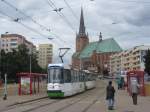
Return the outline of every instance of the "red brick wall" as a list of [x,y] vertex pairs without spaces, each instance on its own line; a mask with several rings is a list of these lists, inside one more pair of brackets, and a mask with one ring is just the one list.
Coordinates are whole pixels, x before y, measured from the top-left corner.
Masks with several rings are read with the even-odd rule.
[[100,68],[101,73],[102,73],[104,69],[104,65],[107,64],[108,69],[109,67],[109,62],[110,58],[109,58],[112,53],[93,53],[92,58],[91,58],[93,63],[95,66],[99,66]]
[[86,37],[77,37],[76,40],[76,52],[80,52],[89,42],[89,41],[88,37],[84,36]]
[[[111,54],[115,54],[113,53],[99,53],[93,52],[92,57],[91,55],[91,59],[90,57],[88,61],[86,58],[86,61],[82,61],[82,64],[83,68],[87,68],[91,66],[95,66],[98,67],[99,65],[100,73],[103,73],[104,69],[104,65],[107,64],[108,72],[109,70],[109,62],[110,58],[109,58]],[[78,69],[80,68],[80,60],[72,58],[72,67]]]

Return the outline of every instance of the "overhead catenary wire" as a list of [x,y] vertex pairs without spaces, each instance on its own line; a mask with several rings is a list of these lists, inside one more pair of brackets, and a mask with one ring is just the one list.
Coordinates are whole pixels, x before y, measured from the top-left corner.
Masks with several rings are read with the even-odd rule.
[[22,22],[18,20],[19,21],[14,21],[14,18],[1,11],[0,12],[1,14],[11,19],[12,21],[20,24],[29,30],[37,34],[41,35],[41,36],[46,38],[47,40],[49,37],[39,32],[35,29],[32,28],[22,23]]
[[74,11],[66,0],[64,0],[64,1],[66,5],[70,10],[68,11],[71,11],[72,15],[76,18],[77,21],[78,19],[78,18]]
[[28,18],[33,22],[39,26],[47,31],[50,31],[50,29],[43,25],[39,23],[30,16],[26,14],[22,11],[20,10],[16,7],[5,0],[0,0],[3,2],[14,9],[18,12],[22,14],[26,17]]
[[[47,26],[42,25],[35,20],[30,16],[26,14],[22,11],[20,10],[16,7],[5,0],[0,0],[9,6],[17,11],[22,14],[26,17],[30,19],[32,22],[36,24],[42,28],[43,28],[47,31],[54,35],[56,38],[65,43],[68,43],[66,41],[62,39],[57,35],[52,32],[51,31],[51,30],[46,27]],[[37,33],[43,37],[44,37],[46,36],[36,30],[22,23],[18,21],[18,23],[23,24],[21,25],[27,28],[28,27],[28,29],[32,30],[33,32]],[[47,38],[48,38],[48,37],[47,36]],[[71,46],[72,46],[72,45],[71,44]]]
[[[11,21],[12,21],[21,25],[27,29],[37,34],[38,34],[46,39],[53,41],[53,37],[52,39],[49,39],[50,37],[43,34],[39,32],[35,29],[32,28],[27,25],[24,24],[20,21],[14,21],[14,18],[1,11],[0,10],[0,14],[1,14],[11,19]],[[63,46],[61,44],[63,43],[61,41],[57,41],[61,43],[58,45]],[[54,38],[54,40],[55,40],[55,39]],[[57,44],[58,44],[58,43],[57,42]]]
[[[56,12],[64,21],[72,30],[73,32],[77,32],[76,31],[73,26],[69,21],[65,15],[60,11],[58,12],[57,10]],[[56,10],[54,9],[58,9],[55,4],[52,0],[47,0],[48,5],[53,9]]]
[[113,0],[113,1],[125,3],[141,3],[146,4],[150,4],[150,2],[148,1],[141,1],[129,0],[124,0],[126,1],[122,0]]

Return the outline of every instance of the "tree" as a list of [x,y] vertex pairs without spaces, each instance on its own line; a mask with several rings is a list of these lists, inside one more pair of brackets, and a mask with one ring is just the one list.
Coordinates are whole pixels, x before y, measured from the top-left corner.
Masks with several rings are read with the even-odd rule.
[[0,54],[1,52],[0,57],[0,65],[1,77],[4,78],[4,73],[6,73],[6,66],[5,68],[6,64],[6,60],[5,62],[6,58],[6,54],[4,50],[1,50]]
[[149,49],[144,57],[145,61],[144,60],[145,64],[145,72],[149,73],[147,74],[150,75],[150,51]]
[[[18,46],[18,50],[12,50],[12,52],[9,52],[5,53],[4,50],[1,51],[0,64],[1,75],[4,80],[4,74],[7,73],[8,79],[9,80],[13,80],[17,81],[16,73],[21,72],[29,72],[30,70],[30,58],[29,49],[25,46],[27,45],[22,44]],[[46,71],[41,68],[38,64],[37,60],[37,56],[33,53],[31,55],[32,64],[31,62],[32,68],[32,72],[44,73],[43,72],[43,70],[45,74]]]

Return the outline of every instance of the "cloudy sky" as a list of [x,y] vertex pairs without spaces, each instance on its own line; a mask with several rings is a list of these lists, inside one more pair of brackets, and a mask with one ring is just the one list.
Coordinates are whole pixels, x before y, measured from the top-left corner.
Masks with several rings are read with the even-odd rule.
[[[81,7],[83,7],[84,15],[86,30],[89,34],[90,41],[94,41],[98,40],[99,32],[102,32],[103,39],[110,38],[114,38],[124,50],[141,44],[150,45],[150,2],[147,0],[0,0],[0,33],[2,34],[6,32],[13,33],[17,33],[25,36],[28,40],[32,42],[36,45],[43,43],[53,43],[54,47],[54,61],[59,60],[58,55],[59,51],[58,48],[63,47],[67,47],[72,48],[65,57],[65,61],[70,63],[72,53],[75,51],[75,44],[76,32],[78,32]],[[53,11],[56,9],[63,8],[60,12]],[[49,40],[48,38],[53,38],[53,40]],[[18,22],[14,22],[15,19]]]

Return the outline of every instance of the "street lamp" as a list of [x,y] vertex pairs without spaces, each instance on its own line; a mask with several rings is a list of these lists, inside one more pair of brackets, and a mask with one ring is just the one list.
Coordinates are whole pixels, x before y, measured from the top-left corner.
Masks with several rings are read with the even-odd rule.
[[33,46],[30,46],[29,56],[29,60],[31,62],[29,62],[30,64],[29,69],[31,75],[32,69],[32,58]]
[[5,80],[4,91],[4,95],[3,100],[7,100],[7,73],[5,73]]
[[31,54],[29,54],[30,58],[30,75],[31,73],[32,69],[32,65],[31,62],[32,64],[31,59]]

